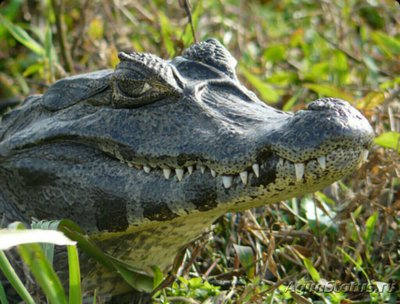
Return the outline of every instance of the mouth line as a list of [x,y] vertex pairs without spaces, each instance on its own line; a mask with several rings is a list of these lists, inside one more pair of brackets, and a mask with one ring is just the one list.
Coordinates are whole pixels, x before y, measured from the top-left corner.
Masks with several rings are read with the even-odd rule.
[[[332,150],[323,155],[311,158],[302,162],[294,162],[282,156],[277,152],[260,153],[256,159],[245,163],[250,164],[241,171],[239,170],[235,171],[229,168],[224,172],[215,168],[212,163],[208,164],[205,160],[200,158],[191,160],[187,159],[184,165],[166,164],[165,158],[157,163],[157,159],[153,160],[147,160],[143,157],[138,158],[134,158],[130,160],[123,156],[119,150],[115,145],[106,145],[93,142],[90,144],[83,144],[102,153],[114,161],[117,161],[134,170],[142,171],[146,174],[157,174],[168,180],[174,179],[178,182],[184,181],[197,171],[203,175],[209,172],[210,175],[226,189],[231,188],[233,184],[237,185],[241,183],[244,187],[250,185],[258,184],[257,179],[261,185],[264,180],[265,175],[271,174],[268,170],[279,172],[283,172],[296,183],[302,183],[306,181],[307,175],[317,173],[321,176],[330,173],[330,170],[335,171],[335,167],[331,166],[337,162],[341,162],[341,166],[350,166],[362,163],[367,160],[369,150],[365,146],[361,145],[354,147],[340,147]],[[350,160],[341,160],[340,158],[344,151],[357,156]],[[68,142],[81,146],[82,142],[69,139]],[[57,139],[50,141],[46,141],[46,145],[59,142]]]
[[[193,165],[175,167],[173,166],[160,165],[145,163],[147,164],[139,164],[135,162],[124,159],[120,153],[111,154],[107,153],[110,156],[121,163],[140,171],[143,171],[147,174],[151,174],[154,172],[161,173],[167,181],[175,177],[178,182],[182,181],[198,171],[203,175],[209,172],[213,178],[221,177],[222,185],[227,189],[231,188],[234,179],[239,179],[244,186],[247,186],[252,178],[260,178],[260,174],[263,174],[261,166],[268,161],[266,159],[258,162],[255,162],[244,170],[233,174],[226,174],[215,171],[212,167],[203,163],[199,163],[193,162]],[[327,163],[335,152],[339,151],[341,149],[336,149],[324,155],[310,159],[300,163],[295,163],[278,155],[277,154],[278,160],[275,167],[275,171],[285,166],[294,168],[294,175],[296,182],[303,182],[306,172],[307,165],[311,162],[317,162],[321,172],[325,172],[328,168]],[[358,163],[363,163],[367,161],[369,150],[359,147],[359,149],[353,148],[352,151],[359,151]]]

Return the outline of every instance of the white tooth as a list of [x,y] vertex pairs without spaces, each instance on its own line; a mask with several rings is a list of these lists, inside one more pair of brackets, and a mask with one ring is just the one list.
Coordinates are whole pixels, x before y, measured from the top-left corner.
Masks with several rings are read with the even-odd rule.
[[278,165],[283,166],[284,164],[284,159],[283,158],[279,158],[278,163]]
[[222,176],[223,184],[226,189],[230,188],[232,184],[232,176]]
[[361,154],[362,161],[365,162],[366,162],[368,158],[369,150],[363,150]]
[[216,172],[214,170],[210,169],[211,171],[211,175],[214,177],[216,177]]
[[147,173],[149,173],[151,170],[152,169],[148,166],[143,166],[143,170]]
[[248,172],[246,171],[244,171],[240,173],[240,177],[242,181],[243,184],[246,185],[248,181]]
[[324,170],[326,169],[326,158],[325,156],[321,156],[317,158],[317,160],[323,171]]
[[258,176],[259,178],[259,165],[256,163],[252,165],[252,168],[257,178]]
[[169,179],[171,173],[171,169],[167,168],[164,168],[163,171],[163,173],[166,179]]
[[127,163],[129,167],[131,167],[132,169],[133,165],[132,163],[131,163]]
[[190,176],[193,172],[193,166],[188,166],[188,169],[187,167],[189,174]]
[[200,169],[202,174],[206,173],[205,172],[205,168],[206,170],[205,166],[201,166],[200,164]]
[[178,179],[180,182],[183,178],[184,170],[182,169],[175,169],[175,172]]
[[297,181],[301,181],[303,177],[304,173],[305,165],[302,163],[298,163],[294,164],[295,166],[295,171],[296,179]]

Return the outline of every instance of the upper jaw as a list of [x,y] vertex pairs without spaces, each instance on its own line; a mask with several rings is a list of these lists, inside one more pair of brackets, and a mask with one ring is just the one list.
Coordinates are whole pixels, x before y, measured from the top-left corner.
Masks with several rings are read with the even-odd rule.
[[[235,172],[229,171],[217,170],[214,164],[203,161],[197,161],[193,160],[186,165],[159,165],[155,161],[149,162],[144,161],[140,162],[124,159],[121,154],[117,152],[113,156],[128,167],[134,170],[144,171],[147,174],[154,174],[158,172],[159,176],[167,180],[174,180],[178,182],[189,179],[192,174],[198,172],[204,175],[210,174],[212,178],[218,180],[224,188],[229,189],[239,181],[244,187],[266,185],[273,182],[278,170],[284,170],[289,178],[293,179],[294,182],[301,183],[316,175],[321,176],[333,174],[339,178],[345,175],[357,166],[367,161],[368,153],[368,149],[362,146],[355,146],[351,148],[341,148],[334,150],[328,152],[315,158],[311,158],[301,162],[293,162],[272,152],[264,153],[263,158],[259,157],[248,166]],[[346,161],[344,154],[350,155],[347,162]],[[338,172],[342,169],[343,173]],[[337,168],[334,167],[337,163]]]

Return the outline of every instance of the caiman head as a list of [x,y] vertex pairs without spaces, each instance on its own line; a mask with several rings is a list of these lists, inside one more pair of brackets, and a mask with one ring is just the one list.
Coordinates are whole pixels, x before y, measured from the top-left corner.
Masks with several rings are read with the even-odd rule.
[[235,73],[235,60],[218,41],[211,39],[192,46],[181,55],[167,62],[154,55],[136,53],[119,55],[121,61],[115,70],[106,70],[67,78],[57,82],[42,96],[32,96],[18,109],[4,116],[0,128],[0,199],[10,206],[5,208],[6,217],[41,218],[71,218],[90,232],[103,231],[122,231],[131,226],[167,221],[199,212],[213,212],[216,216],[228,211],[237,211],[281,200],[320,189],[352,172],[366,157],[373,135],[370,125],[360,113],[346,102],[335,98],[323,98],[309,104],[307,109],[291,114],[269,107],[239,83]]

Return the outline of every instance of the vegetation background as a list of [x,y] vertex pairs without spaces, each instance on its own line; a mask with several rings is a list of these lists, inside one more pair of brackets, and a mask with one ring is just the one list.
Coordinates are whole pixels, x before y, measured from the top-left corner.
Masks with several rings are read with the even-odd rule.
[[[200,41],[212,37],[219,39],[238,60],[237,72],[241,81],[267,103],[283,110],[295,111],[303,108],[311,101],[323,96],[338,97],[347,100],[369,119],[377,135],[376,144],[370,152],[369,160],[353,175],[320,192],[239,214],[228,214],[215,223],[212,237],[206,236],[189,247],[185,253],[183,266],[176,272],[176,282],[154,293],[154,303],[399,303],[400,259],[400,96],[400,4],[393,0],[348,0],[328,1],[296,0],[210,1],[135,1],[113,0],[102,1],[46,0],[27,1],[10,0],[0,3],[0,104],[12,104],[31,94],[42,93],[55,80],[73,74],[115,67],[118,62],[118,51],[152,52],[166,59],[178,55],[196,39]],[[293,287],[292,282],[329,282],[368,282],[384,291],[347,292],[343,291],[329,292],[304,290]],[[397,284],[396,290],[387,291],[390,283]]]

